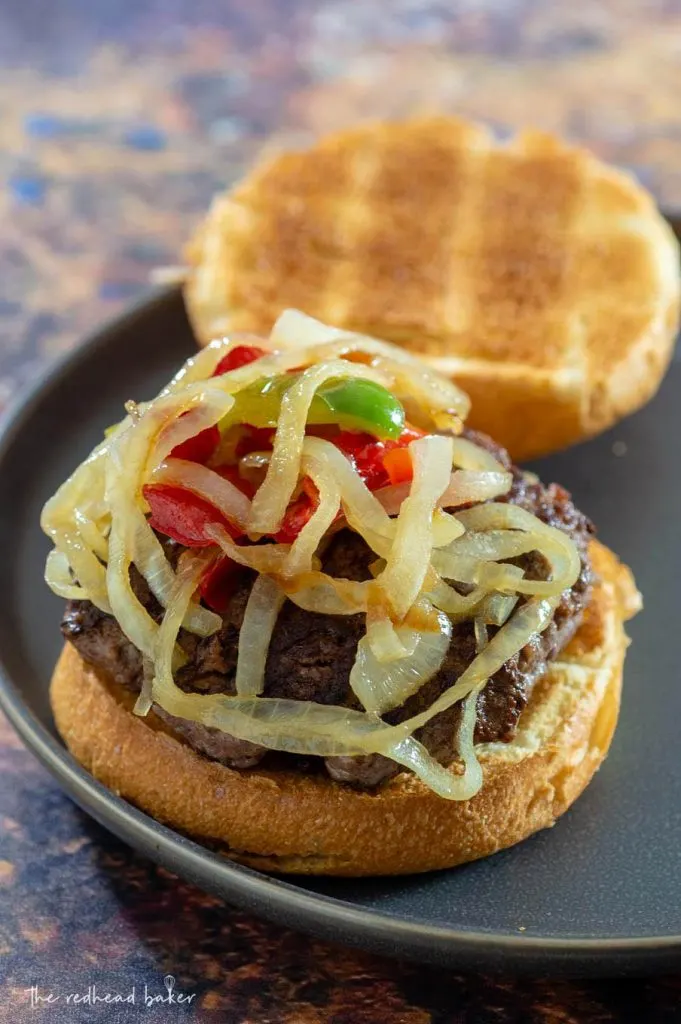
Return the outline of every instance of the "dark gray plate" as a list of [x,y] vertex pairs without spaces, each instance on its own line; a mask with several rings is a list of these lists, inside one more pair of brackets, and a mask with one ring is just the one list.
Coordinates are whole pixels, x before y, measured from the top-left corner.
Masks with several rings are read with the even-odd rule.
[[0,444],[0,562],[3,574],[0,602],[1,704],[22,737],[77,802],[104,825],[157,861],[239,905],[291,926],[379,951],[468,968],[584,973],[663,970],[681,964],[681,778],[678,736],[681,720],[678,621],[681,536],[678,523],[681,504],[681,365],[674,363],[658,397],[648,408],[599,439],[539,464],[543,478],[559,480],[572,490],[579,506],[597,521],[602,539],[632,565],[646,600],[646,611],[631,623],[632,647],[627,661],[623,713],[611,754],[592,786],[555,828],[480,863],[448,872],[395,880],[336,880],[280,881],[230,863],[156,823],[99,785],[70,758],[55,734],[47,700],[48,682],[60,645],[59,624],[61,604],[43,585],[42,572],[48,544],[37,526],[41,504],[98,440],[104,427],[119,418],[124,399],[150,397],[193,349],[179,294],[168,291],[98,334],[46,377],[6,423]]

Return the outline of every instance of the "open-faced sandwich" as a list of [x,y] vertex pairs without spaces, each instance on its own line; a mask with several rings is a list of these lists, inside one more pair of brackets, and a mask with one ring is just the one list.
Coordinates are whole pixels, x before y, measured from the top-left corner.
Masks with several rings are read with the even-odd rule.
[[67,601],[62,628],[67,641],[50,690],[57,726],[75,757],[105,784],[160,820],[251,865],[277,871],[357,875],[413,872],[445,867],[492,853],[552,824],[587,784],[608,750],[617,716],[626,637],[622,625],[639,600],[629,572],[593,538],[593,527],[564,489],[517,470],[502,447],[463,426],[470,402],[456,386],[403,350],[365,336],[335,330],[288,310],[266,340],[250,337],[215,341],[187,362],[155,400],[126,405],[127,414],[45,506],[41,524],[54,543],[46,569],[47,583]]

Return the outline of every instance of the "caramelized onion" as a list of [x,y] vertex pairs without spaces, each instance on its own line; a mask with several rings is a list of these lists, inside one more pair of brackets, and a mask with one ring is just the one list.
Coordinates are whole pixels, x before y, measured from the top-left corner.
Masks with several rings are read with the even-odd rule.
[[[484,501],[500,496],[509,490],[512,482],[512,477],[510,473],[472,470],[459,470],[451,474],[449,485],[439,500],[439,505],[443,508],[451,508],[466,504]],[[383,487],[375,492],[376,497],[389,515],[395,515],[399,513],[402,503],[409,494],[411,487],[411,483],[402,483]]]
[[307,611],[328,615],[343,615],[363,613],[367,612],[369,589],[367,582],[358,582],[333,578],[319,571],[308,571],[293,579],[280,576],[279,581],[287,596],[293,603]]
[[393,746],[389,755],[394,760],[413,771],[433,792],[445,799],[456,801],[467,801],[477,793],[482,785],[482,770],[477,760],[471,741],[470,748],[460,742],[460,748],[464,761],[464,773],[460,775],[441,765],[429,754],[424,746],[410,736]]
[[434,549],[447,546],[463,534],[464,528],[460,522],[452,515],[436,507],[433,512],[432,525],[432,541]]
[[[167,559],[161,543],[148,525],[147,520],[140,514],[136,512],[132,546],[132,560],[162,607],[167,608],[176,583],[176,577]],[[191,601],[182,626],[197,635],[205,637],[214,634],[220,627],[223,621],[217,614]]]
[[290,547],[288,544],[246,545],[237,545],[223,527],[216,525],[208,525],[205,529],[205,535],[222,549],[222,551],[238,564],[255,570],[259,572],[275,575],[284,573]]
[[105,568],[96,556],[83,542],[79,535],[66,529],[61,529],[55,539],[57,548],[67,560],[78,584],[87,594],[89,599],[101,610],[110,614],[112,610],[110,597],[107,591],[107,580]]
[[[46,503],[41,512],[40,525],[44,532],[53,539],[58,532],[69,523],[72,528],[75,508],[84,508],[89,512],[93,504],[104,501],[105,473],[108,453],[113,442],[113,438],[105,438],[93,451],[85,461],[81,463]],[[119,427],[116,434],[121,432]]]
[[250,513],[251,504],[248,498],[231,482],[212,470],[197,463],[169,457],[152,475],[153,482],[179,486],[188,490],[214,505],[224,516],[229,521],[244,529]]
[[419,633],[410,629],[398,628],[396,633],[406,652],[406,656],[386,662],[379,660],[372,649],[371,627],[359,643],[356,659],[350,675],[350,684],[353,691],[368,712],[379,715],[403,704],[427,682],[440,669],[448,648],[451,637],[452,628],[447,616],[441,613],[438,617],[439,631],[435,633],[425,632]]
[[460,778],[460,785],[462,790],[467,795],[461,799],[469,799],[481,789],[483,781],[482,769],[475,752],[474,735],[477,717],[477,698],[484,683],[474,688],[463,701],[463,710],[457,738],[458,751],[464,765],[464,774]]
[[412,732],[422,727],[436,715],[447,710],[456,702],[466,697],[476,687],[482,685],[504,665],[506,661],[525,646],[531,637],[542,632],[550,622],[559,597],[547,599],[531,599],[517,611],[513,617],[500,629],[460,676],[455,684],[446,691],[427,709],[403,723]]
[[109,558],[106,573],[106,580],[111,610],[123,632],[140,652],[150,658],[154,658],[154,647],[158,631],[158,627],[141,603],[137,600],[130,582],[130,574],[132,543],[131,531],[124,515],[115,515],[109,539]]
[[476,615],[474,619],[474,632],[476,644],[476,650],[479,654],[487,645],[489,640],[487,629],[487,626],[484,620],[481,616]]
[[413,739],[402,726],[388,727],[379,719],[351,709],[302,701],[260,697],[231,697],[219,694],[213,695],[188,694],[166,681],[166,685],[155,687],[154,698],[168,713],[220,729],[239,739],[245,739],[273,750],[312,756],[357,756],[369,753],[380,753],[413,771],[426,785],[445,799],[467,800],[475,792],[469,776],[458,776],[440,765],[419,742]]
[[524,530],[533,537],[535,549],[545,556],[551,567],[551,579],[547,581],[522,580],[514,582],[510,588],[519,593],[552,597],[570,587],[575,583],[581,571],[581,560],[573,541],[563,532],[542,522],[530,513],[515,505],[502,503],[489,503],[461,513],[459,517],[465,528],[472,530],[497,529]]
[[518,601],[518,596],[497,593],[495,594],[489,594],[484,600],[478,614],[481,619],[484,623],[499,626],[503,625],[507,620],[514,609]]
[[390,549],[395,532],[395,525],[390,519],[377,498],[369,489],[364,481],[346,456],[332,443],[321,438],[307,437],[304,442],[304,451],[306,455],[325,464],[338,482],[343,509],[349,525],[362,536],[377,554],[386,555]]
[[490,473],[508,474],[506,468],[498,462],[491,453],[484,448],[477,445],[469,439],[461,437],[454,437],[452,446],[453,460],[454,464],[464,470],[479,471]]
[[288,309],[281,314],[272,329],[271,340],[277,346],[301,354],[301,347],[305,352],[305,359],[318,359],[322,350],[325,356],[343,357],[355,353],[365,353],[372,358],[372,364],[390,375],[397,392],[401,387],[406,395],[418,397],[428,411],[455,413],[462,419],[468,414],[470,403],[468,396],[451,381],[429,369],[421,360],[402,349],[371,337],[330,327],[296,310]]
[[[440,503],[443,508],[460,506],[466,504],[482,502],[498,497],[508,492],[512,483],[512,474],[504,472],[471,470],[461,470],[452,473],[449,485],[440,498]],[[454,443],[462,439],[452,439]]]
[[204,430],[215,425],[234,405],[234,397],[230,394],[226,394],[215,388],[198,393],[195,404],[182,416],[169,422],[160,433],[149,460],[151,466],[156,466],[163,462],[175,448]]
[[237,666],[236,671],[236,691],[239,696],[257,695],[263,692],[266,662],[271,638],[280,609],[286,596],[274,580],[264,575],[260,575],[252,586],[246,606],[243,620],[239,633]]
[[449,550],[433,550],[432,562],[437,572],[446,578],[468,586],[480,586],[487,590],[513,590],[518,588],[523,581],[524,572],[520,567],[504,563],[482,562],[470,556],[452,554]]
[[261,378],[285,372],[299,365],[300,359],[293,353],[272,353],[230,372],[214,378],[213,375],[219,363],[233,348],[243,344],[243,339],[224,337],[213,341],[188,360],[164,389],[160,393],[159,398],[179,393],[196,383],[210,379],[211,387],[218,387],[226,393],[233,393]]
[[411,656],[416,646],[419,635],[418,631],[407,627],[398,632],[383,607],[375,607],[369,604],[366,613],[366,625],[367,629],[365,639],[374,657],[380,662],[384,663],[401,659]]
[[141,688],[133,708],[133,713],[141,717],[145,717],[151,709],[153,702],[152,690],[153,686],[154,668],[153,662],[148,657],[142,657],[142,683]]
[[428,596],[437,607],[455,619],[455,620],[468,617],[489,592],[484,587],[476,587],[466,594],[462,594],[440,579],[435,587],[430,590]]
[[[105,562],[108,552],[108,546],[106,538],[95,521],[92,517],[92,510],[85,511],[81,506],[74,509],[73,518],[78,532],[84,543],[100,561]],[[107,534],[109,524],[106,529]]]
[[152,688],[152,698],[171,714],[175,713],[168,704],[183,693],[173,682],[173,664],[178,633],[192,599],[201,579],[216,557],[213,552],[197,554],[187,551],[181,557],[179,562],[175,587],[162,621],[155,634],[152,647],[152,656],[154,664],[154,678]]
[[84,599],[87,595],[87,591],[74,583],[68,560],[64,552],[54,548],[48,555],[45,571],[45,577],[46,581],[55,594],[66,599]]
[[451,461],[451,438],[431,435],[413,442],[411,448],[414,470],[414,481],[409,497],[405,500],[396,523],[395,535],[385,569],[378,579],[387,600],[398,619],[402,619],[418,597],[426,577],[432,550],[432,516],[438,500],[448,484]]
[[312,568],[312,559],[319,545],[336,518],[340,505],[340,489],[337,481],[323,461],[308,457],[303,457],[303,469],[312,480],[318,491],[318,503],[316,509],[293,543],[286,564],[285,573],[295,574]]

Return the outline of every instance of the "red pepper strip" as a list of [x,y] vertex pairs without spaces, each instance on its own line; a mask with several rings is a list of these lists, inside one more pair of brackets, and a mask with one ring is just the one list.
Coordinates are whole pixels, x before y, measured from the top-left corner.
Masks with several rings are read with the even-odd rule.
[[318,505],[318,492],[313,483],[306,478],[303,482],[303,493],[289,505],[279,530],[272,538],[279,543],[292,543],[297,537],[314,513]]
[[222,527],[233,537],[238,537],[243,532],[230,522],[208,501],[181,487],[165,484],[152,484],[143,486],[143,494],[150,507],[151,513],[149,524],[152,528],[187,547],[204,547],[215,543],[205,534],[206,526],[218,525]]
[[319,494],[317,487],[311,479],[307,476],[302,479],[302,487],[303,491],[310,499],[313,503],[318,504]]
[[371,491],[386,485],[389,481],[388,475],[383,464],[383,459],[386,449],[386,443],[377,440],[371,434],[347,431],[340,431],[329,439],[349,457]]
[[[203,431],[174,448],[170,454],[174,457],[196,462],[205,463],[216,450],[220,441],[219,427],[216,425]],[[221,359],[214,371],[213,376],[218,376],[248,364],[267,354],[266,350],[258,346],[240,345],[234,348]]]
[[217,424],[207,428],[173,448],[170,453],[172,457],[199,463],[206,463],[216,450],[220,441],[220,433]]
[[237,466],[233,465],[225,465],[214,469],[213,471],[234,485],[239,490],[249,498],[254,497],[255,489],[251,482],[243,478],[240,474]]
[[267,451],[272,449],[272,442],[275,432],[274,428],[260,428],[244,425],[243,432],[236,445],[235,453],[238,458],[256,451]]
[[397,484],[411,481],[413,477],[413,467],[411,455],[407,448],[413,440],[425,436],[423,431],[407,424],[397,441],[385,441],[385,452],[383,458],[383,462],[390,484]]
[[212,376],[218,376],[231,371],[248,364],[268,354],[268,351],[258,346],[242,345],[238,345],[232,349],[219,361]]
[[209,608],[220,614],[226,613],[234,593],[241,568],[230,557],[225,555],[216,562],[208,571],[201,581],[199,588],[200,595]]
[[[371,434],[348,431],[340,431],[335,434],[328,433],[324,435],[349,456],[370,490],[374,490],[395,482],[392,478],[389,464],[385,460],[389,453],[404,448],[417,438],[424,436],[424,433],[417,428],[408,425],[397,440],[377,441]],[[412,479],[412,473],[409,469],[409,474],[401,476],[399,482]],[[403,473],[407,473],[407,461],[400,461]]]
[[407,448],[395,448],[385,452],[383,459],[383,463],[387,472],[391,485],[412,481],[413,476],[413,468],[411,454]]

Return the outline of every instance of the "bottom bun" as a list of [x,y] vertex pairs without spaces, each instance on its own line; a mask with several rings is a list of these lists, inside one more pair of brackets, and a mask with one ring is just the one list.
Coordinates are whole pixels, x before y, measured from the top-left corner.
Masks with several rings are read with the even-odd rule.
[[599,579],[583,623],[575,638],[536,686],[513,741],[477,747],[484,774],[482,791],[465,803],[442,800],[409,773],[401,773],[374,793],[355,791],[324,776],[292,770],[235,771],[199,755],[152,713],[143,719],[132,714],[134,697],[86,665],[71,646],[64,647],[50,686],[56,725],[73,755],[102,783],[152,816],[239,861],[267,871],[350,876],[400,874],[447,868],[491,854],[553,824],[581,793],[607,753],[617,721],[626,638],[622,622],[638,609],[639,599],[629,571],[604,547],[594,542],[591,554]]

